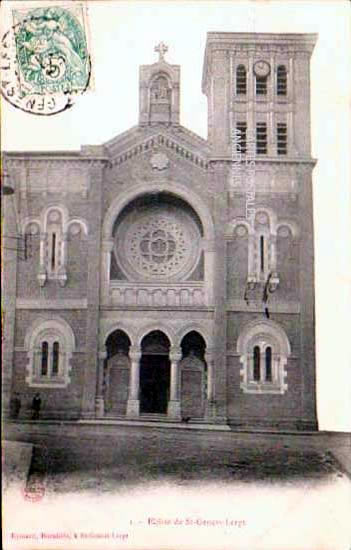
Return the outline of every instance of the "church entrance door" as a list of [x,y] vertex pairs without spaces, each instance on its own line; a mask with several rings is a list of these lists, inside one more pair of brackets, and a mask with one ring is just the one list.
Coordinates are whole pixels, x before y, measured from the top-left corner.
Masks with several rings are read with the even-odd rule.
[[168,356],[162,355],[143,354],[140,366],[140,409],[141,413],[153,413],[166,414],[169,397],[170,377],[170,362]]
[[153,331],[144,337],[141,344],[142,354],[140,362],[140,413],[151,413],[166,414],[168,404],[170,389],[170,370],[169,349],[170,345],[167,337],[162,331]]

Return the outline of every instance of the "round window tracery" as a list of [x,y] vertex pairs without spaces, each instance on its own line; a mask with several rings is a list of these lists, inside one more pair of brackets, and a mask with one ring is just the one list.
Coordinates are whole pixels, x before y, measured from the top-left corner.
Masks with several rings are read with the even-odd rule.
[[118,228],[115,243],[115,252],[118,263],[122,270],[128,278],[147,279],[153,278],[158,280],[180,278],[190,274],[198,262],[200,252],[199,245],[200,232],[192,217],[180,209],[168,207],[150,207],[137,220],[135,212],[126,217]]

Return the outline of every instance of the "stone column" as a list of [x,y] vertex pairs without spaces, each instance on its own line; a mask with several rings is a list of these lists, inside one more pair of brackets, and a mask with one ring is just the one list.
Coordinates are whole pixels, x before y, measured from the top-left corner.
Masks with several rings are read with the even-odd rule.
[[255,264],[255,235],[253,231],[248,234],[248,277],[250,281],[252,280],[256,280],[257,276],[257,267]]
[[47,277],[47,275],[45,261],[46,252],[47,234],[46,232],[41,232],[40,235],[40,262],[38,276],[39,285],[44,287]]
[[215,244],[214,240],[210,240],[204,239],[203,242],[204,259],[205,265],[205,274],[204,281],[205,285],[206,303],[207,306],[212,306],[214,302],[213,293],[214,276],[215,254]]
[[180,375],[179,362],[182,356],[181,352],[179,348],[171,348],[170,356],[171,366],[170,394],[170,399],[168,403],[168,409],[167,414],[171,419],[181,420],[180,388]]
[[215,417],[216,413],[215,402],[215,384],[214,361],[214,349],[207,349],[205,353],[205,359],[207,366],[207,400],[205,412],[205,416],[207,419],[211,419]]
[[113,249],[114,242],[110,239],[105,239],[102,241],[101,264],[101,275],[102,273],[101,282],[101,300],[103,304],[107,304],[109,301],[109,295],[110,275],[111,257],[111,253]]
[[104,371],[105,361],[107,357],[107,351],[98,351],[98,363],[97,384],[97,388],[95,404],[95,412],[97,418],[102,418],[105,412],[104,407],[104,397],[103,393],[104,377]]
[[127,417],[131,418],[139,416],[140,410],[139,390],[140,384],[140,366],[141,350],[138,348],[131,348],[129,352],[129,356],[131,363],[129,393],[127,405]]
[[275,272],[277,268],[276,252],[277,242],[277,235],[276,233],[270,235],[270,265],[271,271]]
[[67,232],[63,232],[65,233],[62,233],[62,239],[61,254],[59,266],[58,271],[58,278],[60,286],[64,287],[67,281],[67,275],[66,271],[67,261],[67,236],[68,238]]

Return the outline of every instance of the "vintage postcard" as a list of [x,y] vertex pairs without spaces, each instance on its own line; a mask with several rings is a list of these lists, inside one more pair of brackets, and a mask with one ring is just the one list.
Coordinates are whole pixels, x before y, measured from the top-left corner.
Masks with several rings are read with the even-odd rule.
[[2,0],[0,12],[2,332],[3,536],[5,550],[351,550],[351,378],[349,340],[351,246],[350,126],[351,56],[350,4],[345,1],[234,1]]

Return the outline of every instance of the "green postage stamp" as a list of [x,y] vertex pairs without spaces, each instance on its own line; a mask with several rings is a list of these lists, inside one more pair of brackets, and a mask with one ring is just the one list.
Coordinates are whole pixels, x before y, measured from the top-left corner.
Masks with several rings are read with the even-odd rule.
[[72,2],[68,5],[56,4],[51,1],[47,5],[23,10],[12,10],[12,25],[2,37],[1,48],[1,93],[12,105],[30,113],[42,115],[51,115],[62,111],[72,106],[75,98],[89,88],[91,77],[91,61],[89,53],[86,12],[83,4]]

